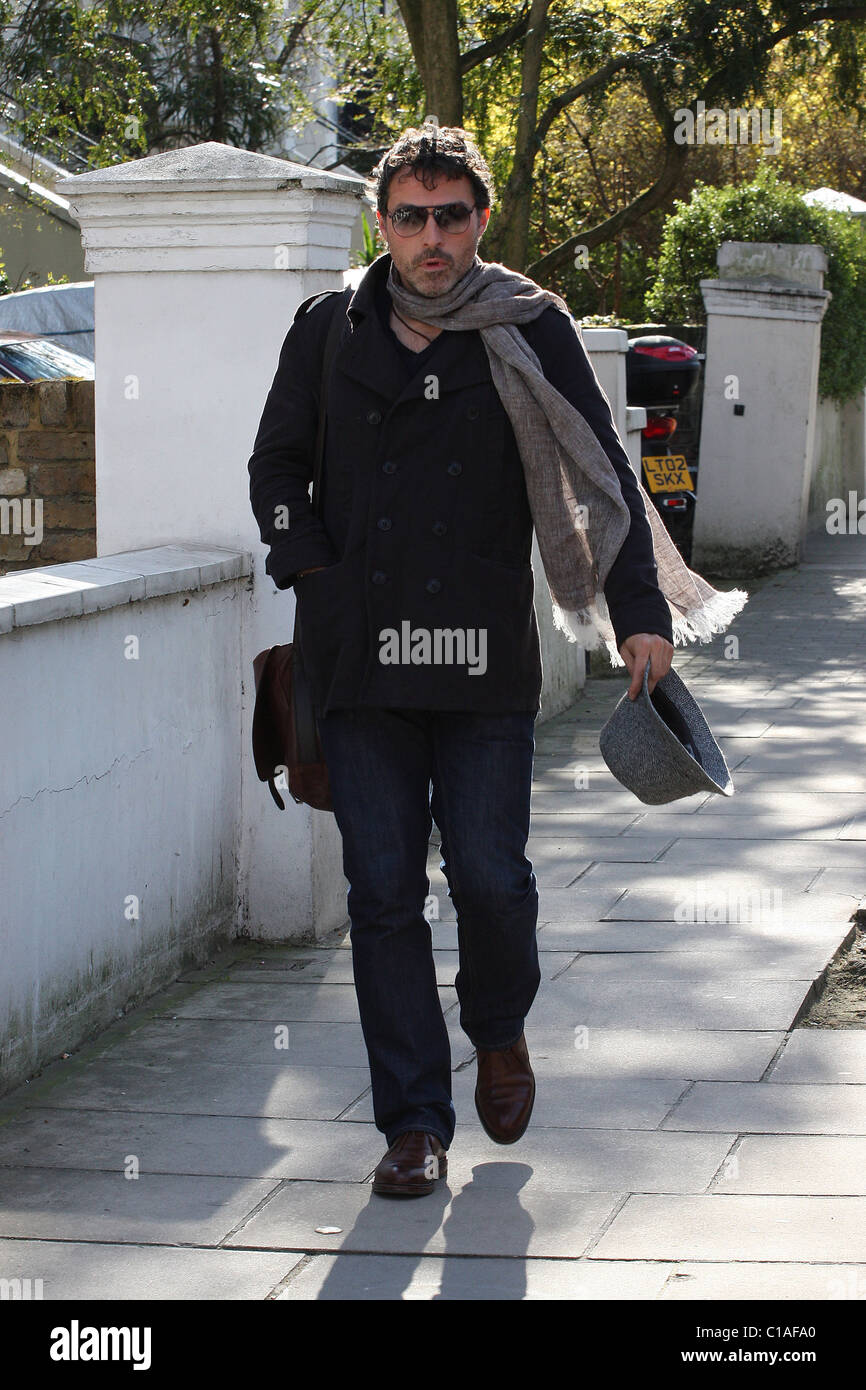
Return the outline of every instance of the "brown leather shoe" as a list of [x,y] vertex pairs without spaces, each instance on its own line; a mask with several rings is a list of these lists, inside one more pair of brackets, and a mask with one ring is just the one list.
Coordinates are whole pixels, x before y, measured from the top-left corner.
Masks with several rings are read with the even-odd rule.
[[536,1086],[524,1034],[509,1048],[491,1050],[477,1047],[478,1073],[475,1095],[476,1110],[487,1135],[499,1144],[512,1144],[521,1138],[527,1128],[534,1104]]
[[436,1179],[447,1176],[447,1158],[446,1151],[437,1136],[421,1131],[407,1131],[398,1136],[378,1165],[374,1173],[373,1192],[382,1195],[420,1196],[434,1192]]

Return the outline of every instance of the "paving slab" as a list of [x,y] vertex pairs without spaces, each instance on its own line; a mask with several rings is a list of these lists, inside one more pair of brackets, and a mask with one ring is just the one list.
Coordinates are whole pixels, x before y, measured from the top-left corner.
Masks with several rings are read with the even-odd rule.
[[809,893],[830,899],[843,897],[852,899],[858,909],[866,894],[866,866],[852,863],[849,867],[825,867],[819,874],[809,889]]
[[108,1242],[0,1239],[0,1266],[6,1279],[41,1279],[43,1300],[71,1302],[106,1300],[248,1301],[266,1299],[303,1260],[302,1254],[220,1249],[179,1248],[167,1245],[112,1244]]
[[721,1083],[698,1081],[664,1123],[663,1128],[682,1129],[704,1133],[717,1130],[757,1133],[866,1134],[866,1085],[799,1084],[775,1085],[740,1082]]
[[840,754],[837,761],[838,771],[833,771],[828,759],[821,765],[814,763],[803,764],[804,760],[785,759],[784,764],[768,759],[770,766],[751,766],[755,758],[751,757],[737,769],[737,794],[753,795],[767,787],[773,792],[801,796],[814,794],[856,796],[862,799],[866,794],[866,774],[850,770],[850,753]]
[[[591,781],[589,787],[579,790],[572,788],[559,791],[539,790],[533,795],[533,825],[536,815],[549,814],[599,816],[627,815],[636,804],[633,794],[625,788],[616,784],[611,789],[595,788]],[[707,793],[702,793],[653,808],[657,816],[677,819],[695,814],[706,798]]]
[[31,1107],[9,1120],[0,1130],[0,1167],[43,1169],[63,1169],[123,1171],[134,1157],[144,1178],[157,1174],[194,1174],[241,1178],[292,1177],[360,1181],[374,1168],[382,1154],[381,1135],[368,1127],[337,1122],[237,1117],[70,1110]]
[[769,1083],[866,1083],[866,1031],[853,1029],[829,1030],[803,1028],[795,1030],[787,1039],[781,1055],[766,1078]]
[[276,1032],[282,1026],[271,1020],[256,1021],[178,1017],[160,1017],[138,1027],[123,1043],[114,1044],[108,1051],[141,1060],[174,1059],[236,1066],[242,1070],[248,1066],[266,1065],[284,1069],[288,1059],[297,1065],[319,1064],[324,1067],[361,1065],[367,1063],[361,1024],[308,1021],[292,1021],[285,1032]]
[[664,832],[631,837],[627,840],[620,837],[598,836],[587,833],[564,837],[560,846],[555,840],[530,837],[527,843],[527,853],[534,865],[536,855],[544,862],[546,854],[584,856],[588,862],[627,862],[638,863],[651,862],[665,853],[675,841],[675,833]]
[[334,1120],[370,1086],[368,1064],[351,1067],[324,1067],[295,1065],[285,1053],[283,1067],[249,1064],[243,1067],[195,1059],[190,1061],[132,1057],[95,1059],[78,1075],[39,1098],[42,1107],[95,1110],[187,1114]]
[[759,839],[748,841],[738,838],[719,838],[690,835],[677,838],[661,853],[657,862],[686,871],[710,866],[735,867],[739,872],[762,871],[770,867],[777,877],[789,869],[814,874],[826,867],[848,868],[852,861],[852,849],[840,839],[834,841]]
[[[100,1055],[130,1056],[142,1061],[170,1058],[228,1065],[242,1069],[248,1066],[264,1065],[282,1069],[288,1064],[303,1066],[319,1064],[322,1068],[368,1066],[361,1025],[300,1021],[291,1022],[286,1029],[270,1020],[245,1021],[180,1018],[168,1017],[143,1024],[122,1041],[106,1047]],[[454,1063],[472,1056],[474,1049],[450,1012],[446,1017]],[[31,1084],[25,1092],[20,1088],[0,1101],[0,1114],[9,1109],[16,1110],[30,1101]]]
[[743,938],[735,942],[727,942],[719,949],[583,953],[567,967],[562,978],[655,980],[702,979],[739,974],[746,978],[771,980],[781,978],[811,981],[819,976],[833,955],[833,948],[828,945],[807,947],[794,943],[787,947],[777,940],[762,938],[755,940]]
[[129,1180],[120,1172],[16,1167],[0,1169],[0,1237],[12,1238],[170,1244],[218,1245],[277,1185],[273,1180],[226,1178],[180,1174],[149,1174]]
[[859,1135],[822,1133],[799,1135],[779,1133],[745,1135],[726,1158],[712,1185],[712,1191],[780,1195],[789,1194],[866,1196],[866,1137]]
[[590,1258],[734,1261],[743,1260],[756,1261],[866,1263],[866,1197],[711,1195],[631,1195],[590,1253]]
[[633,1025],[651,1030],[670,1027],[720,1029],[785,1029],[791,1026],[811,988],[807,982],[792,980],[751,980],[733,975],[700,981],[615,981],[608,979],[568,981],[563,975],[548,985],[545,1001],[546,1025],[614,1027],[626,1018]]
[[[486,1256],[579,1258],[623,1197],[615,1192],[546,1192],[540,1186],[528,1191],[520,1181],[531,1174],[524,1164],[508,1164],[512,1185],[477,1186],[471,1182],[453,1191],[444,1179],[424,1201],[390,1199],[374,1194],[369,1184],[291,1183],[281,1188],[225,1243],[246,1248],[339,1251],[348,1253],[439,1254]],[[339,1234],[321,1234],[316,1228],[341,1227]]]
[[727,890],[717,884],[714,888],[702,887],[704,880],[696,880],[690,888],[685,877],[679,879],[680,887],[652,887],[627,889],[603,915],[603,920],[677,920],[715,923],[719,927],[746,926],[757,931],[768,929],[777,932],[812,919],[835,920],[841,938],[845,933],[845,927],[858,907],[858,897],[846,895],[792,893],[778,887],[778,883],[740,880],[732,876]]
[[573,922],[566,920],[542,922],[539,927],[539,944],[542,949],[557,951],[616,953],[729,951],[732,955],[738,950],[796,950],[825,952],[829,960],[853,930],[844,923],[805,920],[753,923],[680,923],[658,917],[650,922],[628,918],[590,923]]
[[642,1300],[660,1297],[671,1267],[653,1262],[524,1259],[505,1259],[344,1254],[313,1256],[298,1269],[276,1301],[348,1300],[355,1301],[463,1301]]
[[[548,812],[533,812],[531,818],[530,837],[548,837],[579,836],[584,833],[596,838],[619,838],[640,820],[640,803],[636,802],[623,813],[613,814],[593,813],[584,809],[575,808],[555,814]],[[644,826],[641,833],[659,831],[657,823],[652,826]]]
[[808,866],[777,868],[771,859],[758,871],[728,864],[716,865],[706,862],[696,874],[695,865],[682,868],[672,847],[661,859],[645,864],[596,862],[580,880],[589,889],[618,886],[622,891],[640,888],[656,893],[669,892],[676,901],[687,895],[708,899],[723,896],[772,894],[774,889],[780,895],[792,899],[805,892],[815,878],[816,870]]
[[548,1076],[615,1078],[649,1078],[739,1080],[757,1081],[761,1078],[786,1037],[783,1031],[722,1031],[687,1029],[602,1028],[594,1026],[569,1031],[534,1025],[530,1019],[526,1034],[533,1065]]
[[479,1126],[462,1125],[459,1139],[449,1152],[449,1184],[454,1190],[469,1183],[476,1185],[509,1185],[520,1179],[513,1166],[531,1170],[532,1177],[523,1180],[546,1191],[705,1192],[729,1152],[736,1135],[674,1133],[661,1130],[530,1128],[505,1162],[502,1149],[486,1136]]
[[[785,807],[783,797],[775,807],[765,805],[759,814],[753,809],[747,810],[734,794],[729,803],[730,810],[720,810],[720,798],[716,797],[708,808],[701,809],[690,826],[690,832],[703,839],[729,839],[749,842],[758,839],[775,839],[780,840],[801,839],[819,841],[839,839],[848,821],[844,810],[826,809],[822,817],[810,808]],[[659,827],[653,810],[638,814],[631,824],[623,828],[623,835],[644,834]]]
[[812,1300],[866,1299],[866,1265],[835,1263],[794,1263],[737,1261],[725,1263],[676,1263],[659,1297],[661,1301],[701,1300],[714,1302],[732,1299],[771,1301]]
[[536,793],[553,792],[579,796],[590,792],[594,798],[599,791],[621,793],[623,788],[604,763],[600,756],[591,758],[585,755],[578,754],[571,758],[550,758],[546,767],[535,762],[532,784],[533,799]]
[[[656,1130],[689,1083],[681,1079],[636,1078],[604,1079],[580,1078],[573,1073],[563,1072],[555,1064],[549,1072],[544,1058],[533,1053],[533,1068],[536,1078],[537,1090],[531,1123],[533,1130],[549,1127],[617,1129],[628,1130]],[[459,1145],[463,1145],[466,1128],[480,1127],[474,1107],[474,1097],[477,1069],[471,1066],[455,1074],[452,1080],[452,1092],[460,1130]],[[342,1116],[343,1120],[373,1122],[372,1098],[366,1094],[353,1103]]]

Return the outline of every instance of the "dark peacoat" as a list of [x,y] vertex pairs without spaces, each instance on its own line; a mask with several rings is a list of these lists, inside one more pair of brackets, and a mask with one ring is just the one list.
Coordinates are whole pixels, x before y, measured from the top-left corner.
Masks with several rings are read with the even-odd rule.
[[[495,388],[479,332],[443,332],[421,355],[404,348],[387,324],[389,254],[371,265],[348,304],[334,295],[301,308],[284,342],[248,465],[251,503],[263,542],[270,547],[265,567],[279,589],[295,586],[303,650],[318,712],[358,705],[484,711],[539,711],[542,669],[533,600],[532,519],[514,433]],[[670,613],[657,585],[650,530],[629,460],[613,424],[609,407],[571,318],[552,306],[522,330],[551,381],[584,414],[617,472],[633,521],[604,589],[618,643],[635,632],[657,633],[671,640]],[[308,494],[316,442],[321,367],[327,330],[335,308],[346,320],[329,379],[321,520],[312,515]],[[318,565],[328,568],[298,579],[298,571]]]

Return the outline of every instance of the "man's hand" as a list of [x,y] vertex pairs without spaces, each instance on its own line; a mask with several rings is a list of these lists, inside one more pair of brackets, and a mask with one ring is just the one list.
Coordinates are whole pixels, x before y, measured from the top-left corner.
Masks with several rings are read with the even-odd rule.
[[297,578],[299,578],[326,568],[328,566],[315,566],[298,572]]
[[674,649],[671,643],[659,635],[642,633],[638,633],[627,638],[619,649],[632,678],[628,693],[630,699],[634,700],[640,692],[647,660],[651,659],[651,664],[648,688],[651,693],[658,680],[670,670]]

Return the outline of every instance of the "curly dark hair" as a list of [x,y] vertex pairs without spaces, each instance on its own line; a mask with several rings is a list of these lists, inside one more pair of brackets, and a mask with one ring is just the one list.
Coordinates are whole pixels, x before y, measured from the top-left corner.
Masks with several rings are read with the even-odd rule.
[[450,178],[468,177],[472,185],[476,207],[480,209],[492,207],[494,186],[491,173],[480,151],[464,130],[458,127],[443,127],[427,122],[421,128],[408,128],[385,153],[371,174],[371,194],[375,199],[377,209],[383,216],[386,212],[390,183],[399,169],[410,168],[418,174],[425,188],[432,189],[434,176],[443,173]]

